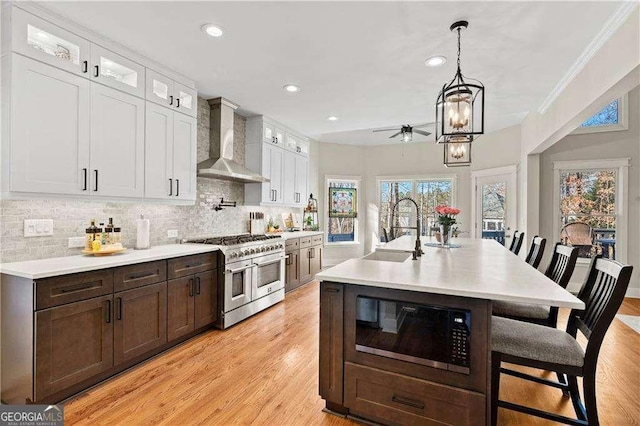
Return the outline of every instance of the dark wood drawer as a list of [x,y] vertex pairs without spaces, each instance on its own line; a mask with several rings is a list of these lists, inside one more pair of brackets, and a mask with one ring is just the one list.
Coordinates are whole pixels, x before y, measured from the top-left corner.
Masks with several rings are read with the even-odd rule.
[[304,238],[300,238],[300,248],[307,248],[311,246],[312,246],[312,237],[302,237]]
[[217,252],[188,256],[168,260],[168,278],[171,279],[191,275],[209,270],[216,269]]
[[36,310],[62,305],[112,293],[113,291],[114,280],[113,269],[100,270],[36,280]]
[[479,393],[372,368],[345,362],[345,388],[344,404],[351,412],[388,424],[414,425],[423,424],[476,425],[486,423],[486,404],[485,396]]
[[285,242],[285,248],[286,252],[297,250],[299,249],[300,242],[300,238],[293,238],[291,239],[287,239]]
[[323,243],[323,235],[316,235],[311,237],[312,239],[312,244],[313,246],[318,245],[322,245]]
[[167,263],[164,259],[160,261],[149,262],[116,268],[114,272],[114,290],[115,292],[136,288],[155,283],[166,281],[167,273]]

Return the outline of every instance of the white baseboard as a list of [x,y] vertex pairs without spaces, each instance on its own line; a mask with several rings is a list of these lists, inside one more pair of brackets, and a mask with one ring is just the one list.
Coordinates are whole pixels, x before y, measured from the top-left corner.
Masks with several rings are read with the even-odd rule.
[[632,287],[627,289],[625,297],[632,298],[640,298],[640,288],[634,287]]

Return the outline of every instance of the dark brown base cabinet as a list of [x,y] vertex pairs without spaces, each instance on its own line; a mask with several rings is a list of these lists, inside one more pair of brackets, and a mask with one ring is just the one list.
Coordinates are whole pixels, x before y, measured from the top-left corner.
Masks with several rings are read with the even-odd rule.
[[[491,305],[490,301],[457,297],[328,282],[322,282],[320,289],[320,321],[319,392],[329,410],[345,415],[350,415],[383,424],[424,424],[477,425],[490,423],[488,406],[490,393],[489,362]],[[468,311],[470,315],[469,373],[463,373],[384,356],[356,347],[358,310],[355,305],[359,297],[401,302],[404,307],[408,302]],[[389,313],[380,307],[379,316]],[[406,328],[398,328],[408,333],[413,333]]]
[[286,240],[286,257],[285,292],[290,291],[313,280],[315,276],[322,268],[323,240],[323,234],[299,238],[291,238]]
[[[37,280],[2,275],[2,348],[2,402],[13,404],[36,403],[56,403],[134,365],[211,326],[217,318],[218,283],[217,256],[216,252]],[[178,326],[181,320],[189,324],[185,330]]]

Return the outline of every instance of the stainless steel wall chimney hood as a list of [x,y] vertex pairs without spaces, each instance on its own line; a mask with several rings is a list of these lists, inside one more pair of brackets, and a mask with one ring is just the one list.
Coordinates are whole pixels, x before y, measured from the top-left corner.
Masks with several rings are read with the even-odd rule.
[[198,164],[198,177],[222,179],[246,183],[258,183],[266,182],[270,181],[257,173],[250,170],[243,165],[234,160],[234,112],[238,106],[224,98],[209,99],[208,101],[211,107],[210,152],[210,158]]

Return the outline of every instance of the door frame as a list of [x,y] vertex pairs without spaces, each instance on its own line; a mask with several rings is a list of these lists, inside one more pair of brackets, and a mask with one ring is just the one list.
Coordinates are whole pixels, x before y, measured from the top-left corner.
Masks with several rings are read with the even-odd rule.
[[518,165],[511,165],[502,167],[471,171],[471,217],[474,225],[471,232],[472,238],[482,238],[482,228],[478,228],[477,217],[479,207],[477,201],[478,196],[477,191],[477,185],[479,178],[495,177],[504,175],[508,175],[507,182],[508,191],[514,195],[508,197],[514,201],[512,202],[507,201],[507,217],[513,217],[514,228],[518,223],[517,210],[518,196],[517,179],[518,169]]

